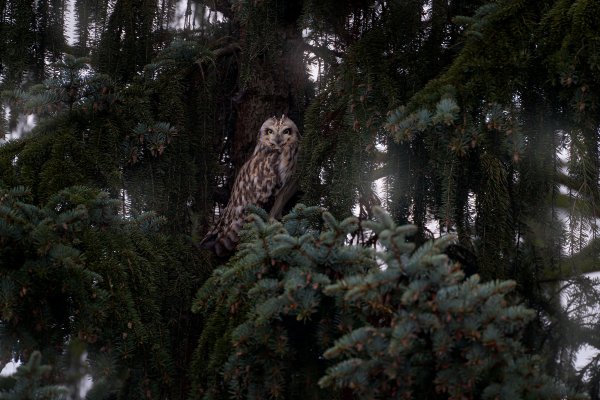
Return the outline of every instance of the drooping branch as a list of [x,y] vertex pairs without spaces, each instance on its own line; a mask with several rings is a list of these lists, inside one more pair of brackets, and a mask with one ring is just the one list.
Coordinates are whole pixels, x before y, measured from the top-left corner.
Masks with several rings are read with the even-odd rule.
[[206,2],[208,6],[209,7],[218,12],[223,14],[224,17],[229,18],[229,19],[233,17],[232,5],[230,1],[228,0],[212,0]]

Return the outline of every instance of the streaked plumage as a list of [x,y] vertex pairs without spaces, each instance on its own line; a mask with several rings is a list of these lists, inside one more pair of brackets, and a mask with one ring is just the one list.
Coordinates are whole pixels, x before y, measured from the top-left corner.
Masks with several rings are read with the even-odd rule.
[[239,233],[244,222],[244,210],[247,205],[253,204],[269,211],[276,199],[289,182],[295,170],[300,137],[298,129],[293,121],[285,116],[280,119],[273,117],[265,121],[260,129],[256,147],[250,159],[243,165],[235,179],[229,202],[215,225],[200,243],[203,248],[213,249],[218,256],[223,256],[233,251],[239,240]]

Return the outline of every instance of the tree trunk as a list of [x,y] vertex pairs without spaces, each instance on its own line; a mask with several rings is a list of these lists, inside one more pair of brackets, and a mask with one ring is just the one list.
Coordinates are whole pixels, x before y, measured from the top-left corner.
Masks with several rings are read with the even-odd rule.
[[236,128],[232,143],[231,158],[236,173],[253,151],[260,127],[267,118],[284,114],[290,117],[297,125],[302,133],[302,123],[306,101],[306,92],[308,80],[303,61],[304,52],[301,29],[297,28],[301,9],[301,0],[295,6],[287,4],[284,10],[280,10],[275,34],[280,40],[281,45],[276,48],[267,48],[263,54],[253,55],[246,52],[249,47],[248,42],[255,39],[250,36],[255,34],[242,24],[240,32],[240,43],[242,50],[242,63],[240,71],[251,71],[240,79],[240,91],[236,99],[238,106]]

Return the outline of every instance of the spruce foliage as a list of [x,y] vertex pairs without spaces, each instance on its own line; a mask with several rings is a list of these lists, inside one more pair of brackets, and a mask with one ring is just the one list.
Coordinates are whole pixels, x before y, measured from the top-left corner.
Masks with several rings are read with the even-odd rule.
[[[416,327],[385,308],[402,306],[409,316],[434,315],[445,305],[435,303],[448,286],[497,291],[494,298],[511,303],[518,295],[535,314],[512,315],[515,331],[499,341],[516,352],[529,347],[539,358],[524,356],[519,368],[483,344],[491,363],[506,377],[487,373],[470,363],[466,377],[482,372],[470,389],[474,398],[506,389],[506,378],[515,376],[514,396],[544,396],[545,372],[598,398],[598,356],[578,371],[573,360],[584,343],[597,347],[597,317],[587,312],[598,302],[598,283],[580,274],[597,270],[600,166],[598,144],[599,3],[594,0],[0,1],[0,178],[4,246],[0,246],[3,362],[28,359],[36,349],[51,366],[49,382],[65,383],[73,397],[70,346],[82,346],[95,384],[89,398],[228,397],[232,389],[237,396],[299,396],[310,386],[315,396],[369,396],[340,369],[358,355],[371,366],[378,347],[402,323],[417,340],[400,356],[409,361],[432,346],[433,337],[449,337],[465,353],[450,353],[451,363],[461,360],[483,342],[464,333],[452,320],[436,331],[433,317]],[[257,127],[272,114],[288,113],[303,134],[297,182],[300,189],[286,212],[299,200],[328,210],[334,216],[358,215],[344,223],[327,216],[325,222],[316,207],[299,208],[277,227],[258,210],[243,252],[222,268],[199,293],[192,315],[190,308],[197,290],[221,261],[193,248],[226,203],[236,173],[255,145]],[[385,289],[390,298],[364,305],[346,296],[366,281],[391,279],[414,256],[434,283],[421,291],[435,309],[402,297],[409,282],[422,282],[426,277],[401,272],[398,286]],[[397,270],[379,230],[378,255],[348,244],[374,245],[377,228],[370,220],[378,204],[389,210],[395,224],[418,226],[414,255],[406,249]],[[428,241],[448,232],[456,235],[454,255],[466,254],[484,283],[461,281],[436,253],[445,245]],[[446,365],[435,351],[428,351],[431,380],[441,383],[426,387],[432,397],[460,396],[450,378],[439,378]],[[417,380],[413,388],[400,385],[389,376],[379,375],[381,397],[421,391]],[[533,385],[529,394],[516,376],[536,364],[540,385]],[[338,259],[309,258],[295,251],[303,247],[322,256],[328,246]],[[363,349],[335,349],[336,340],[362,344]],[[32,131],[21,134],[26,120],[35,121]],[[464,299],[476,311],[486,305]],[[503,282],[508,278],[517,284],[512,292]],[[370,367],[357,370],[363,377],[373,373]],[[231,342],[241,349],[238,357],[231,351]],[[377,332],[377,340],[357,342]],[[343,255],[353,253],[359,266]]]
[[396,226],[392,219],[380,209],[375,209],[378,221],[366,221],[363,225],[376,233],[384,250],[374,254],[382,267],[362,276],[352,276],[326,287],[325,295],[343,295],[343,304],[356,314],[366,316],[368,323],[342,336],[324,355],[327,359],[344,359],[328,369],[327,373],[319,382],[321,386],[334,386],[351,389],[358,397],[367,399],[388,397],[407,398],[461,398],[510,399],[543,398],[547,399],[580,398],[558,385],[540,370],[540,358],[527,354],[520,341],[522,333],[534,315],[533,311],[520,304],[515,304],[510,295],[515,287],[515,281],[492,281],[480,284],[478,274],[466,279],[458,264],[452,263],[442,251],[455,239],[450,235],[428,242],[415,250],[413,243],[406,243],[406,235],[416,232],[415,226]]
[[55,385],[45,385],[44,381],[52,368],[50,365],[41,365],[41,355],[39,351],[35,351],[31,355],[26,364],[20,365],[14,375],[10,377],[0,377],[0,399],[5,400],[28,400],[32,399],[49,400],[60,400],[67,399],[68,390],[65,386]]
[[[185,282],[185,257],[166,250],[178,244],[156,232],[162,220],[149,214],[127,221],[118,216],[119,202],[108,198],[107,194],[80,187],[74,187],[59,192],[41,208],[28,203],[31,193],[23,188],[0,191],[0,265],[2,269],[2,360],[18,359],[39,349],[54,366],[67,355],[65,343],[78,340],[87,344],[88,357],[91,361],[91,373],[96,382],[111,382],[104,390],[119,388],[129,398],[139,398],[137,393],[153,393],[157,396],[163,396],[179,362],[173,359],[169,350],[182,344],[170,341],[177,338],[177,325],[165,322],[174,312],[180,313],[185,302],[185,292],[194,285],[193,279]],[[163,287],[168,278],[181,288],[175,293]],[[54,379],[60,382],[65,371],[55,370]]]
[[[319,398],[341,396],[345,393],[364,399],[396,397],[405,399],[478,398],[524,399],[529,398],[584,398],[570,392],[543,373],[540,359],[527,353],[519,339],[535,313],[511,299],[515,281],[494,281],[481,284],[477,275],[465,280],[460,264],[451,262],[442,252],[455,238],[447,236],[417,248],[406,239],[417,231],[415,226],[397,226],[383,209],[374,210],[377,221],[360,221],[353,217],[340,221],[318,208],[299,205],[280,222],[267,223],[265,211],[254,209],[244,230],[242,248],[225,266],[217,269],[199,291],[193,307],[205,317],[205,329],[195,356],[196,367],[210,354],[210,374],[197,377],[193,398],[283,398]],[[347,244],[347,237],[359,229],[369,230],[376,238],[375,249]],[[322,213],[322,223],[313,217]]]
[[[194,310],[203,314],[206,324],[195,357],[196,366],[209,354],[218,360],[211,360],[208,376],[198,376],[193,394],[195,398],[224,398],[228,391],[235,398],[260,398],[264,397],[285,398],[319,398],[328,395],[318,389],[317,382],[325,367],[320,355],[331,344],[336,331],[350,316],[341,314],[334,306],[333,300],[323,297],[323,288],[336,277],[359,272],[376,267],[365,248],[343,246],[347,235],[358,229],[358,220],[352,217],[339,222],[329,213],[324,213],[324,228],[319,230],[320,223],[315,217],[322,213],[321,208],[298,205],[280,222],[267,223],[267,216],[263,210],[253,209],[242,235],[244,242],[235,257],[226,265],[217,269],[200,290],[194,303]],[[223,387],[218,377],[222,373],[229,387]]]

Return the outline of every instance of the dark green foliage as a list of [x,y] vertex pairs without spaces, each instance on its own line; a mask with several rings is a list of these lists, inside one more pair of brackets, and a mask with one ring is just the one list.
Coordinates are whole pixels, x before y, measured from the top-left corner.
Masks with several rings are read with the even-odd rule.
[[60,347],[56,347],[66,335],[87,332],[93,333],[100,329],[98,325],[106,297],[106,291],[99,285],[104,278],[86,267],[82,238],[90,230],[102,230],[115,216],[115,203],[88,190],[77,188],[53,196],[44,208],[39,208],[27,202],[29,194],[23,187],[10,190],[0,189],[0,264],[2,268],[2,322],[5,333],[2,358],[6,360],[13,356],[30,353],[35,349],[41,349],[51,362],[60,354]]
[[107,19],[109,2],[99,2],[88,0],[77,0],[73,9],[76,14],[75,23],[75,32],[77,36],[77,41],[75,47],[75,54],[81,56],[85,56],[89,54],[91,49],[96,48]]
[[98,45],[97,58],[96,62],[99,67],[100,72],[106,73],[119,81],[128,81],[149,62],[155,56],[156,46],[163,43],[153,43],[153,26],[157,2],[146,0],[118,0],[114,2],[113,9],[106,21],[106,29],[101,37]]
[[3,39],[0,43],[0,64],[2,67],[2,72],[9,84],[19,84],[22,78],[22,74],[31,66],[34,56],[34,45],[36,28],[35,25],[35,11],[32,2],[15,2],[2,2],[2,18],[0,24],[0,32]]
[[163,221],[150,214],[126,222],[117,215],[120,203],[97,191],[76,187],[57,193],[42,209],[27,203],[28,190],[20,188],[0,191],[0,265],[2,269],[2,321],[3,328],[2,359],[20,358],[38,348],[54,364],[62,357],[65,341],[78,339],[86,343],[92,375],[97,382],[110,381],[110,387],[121,384],[121,391],[129,398],[137,398],[140,391],[161,396],[169,392],[178,360],[173,360],[171,351],[177,352],[182,343],[174,340],[181,334],[168,318],[186,311],[197,279],[203,275],[198,269],[191,276],[187,266],[201,264],[201,260],[182,253],[177,239],[164,237],[156,231]]
[[63,59],[51,64],[52,76],[41,83],[33,86],[26,92],[20,89],[2,92],[3,96],[16,111],[27,114],[33,113],[42,118],[48,116],[55,116],[63,112],[73,112],[76,106],[84,111],[97,111],[109,109],[119,98],[114,93],[114,83],[106,76],[93,73],[89,71],[89,59],[84,57],[77,58],[66,53]]
[[[328,394],[317,389],[316,384],[325,367],[320,355],[331,344],[336,331],[352,320],[351,315],[344,315],[334,307],[333,299],[323,298],[322,289],[337,277],[360,272],[376,267],[367,248],[343,246],[347,235],[358,229],[358,220],[352,217],[338,223],[328,212],[323,215],[325,225],[320,233],[314,216],[322,213],[321,208],[298,205],[281,222],[268,224],[264,212],[256,209],[242,235],[245,240],[236,256],[226,265],[216,270],[199,292],[193,308],[205,316],[205,327],[196,355],[195,366],[206,370],[197,378],[193,397],[198,398],[223,398],[228,391],[235,398],[261,398],[267,396],[278,398],[321,398]],[[224,388],[217,377],[222,373],[228,387]],[[209,369],[201,364],[209,356]]]
[[120,100],[111,79],[88,70],[87,59],[65,55],[64,59],[53,64],[54,71],[52,77],[26,91],[20,90],[4,91],[2,95],[14,112],[28,113],[35,112],[39,119],[33,134],[0,149],[0,157],[7,168],[3,169],[2,178],[7,184],[27,186],[31,188],[35,199],[45,201],[56,192],[72,185],[84,185],[114,190],[120,183],[121,144],[125,136],[121,129],[128,129],[116,107]]
[[[258,229],[266,240],[229,261],[236,274],[228,275],[223,267],[205,288],[196,306],[202,317],[191,315],[192,297],[217,262],[190,245],[204,234],[227,201],[234,176],[254,147],[258,126],[273,114],[289,113],[303,135],[298,178],[302,190],[293,199],[327,208],[336,217],[355,214],[363,221],[372,218],[373,205],[382,204],[398,224],[415,223],[414,243],[435,253],[443,246],[426,244],[433,237],[455,231],[459,247],[471,252],[483,280],[514,279],[517,292],[536,313],[522,335],[509,335],[510,345],[518,354],[521,341],[539,355],[538,369],[598,396],[597,360],[578,374],[572,361],[583,342],[596,346],[596,321],[584,318],[584,309],[597,301],[597,286],[579,273],[597,270],[600,163],[598,128],[599,9],[596,0],[491,1],[478,0],[340,1],[335,0],[187,1],[112,0],[108,2],[39,0],[35,2],[0,0],[0,139],[0,169],[0,180],[5,188],[27,186],[31,193],[17,201],[37,210],[25,223],[9,220],[24,235],[64,217],[48,208],[59,199],[78,197],[82,209],[94,209],[96,194],[115,207],[105,227],[92,224],[86,215],[73,214],[81,229],[63,237],[54,231],[37,234],[60,246],[58,256],[74,261],[78,268],[57,267],[41,277],[54,286],[44,291],[45,301],[14,302],[24,278],[7,280],[2,290],[22,329],[1,335],[0,343],[9,347],[4,358],[26,357],[38,346],[53,366],[51,380],[73,386],[66,348],[77,336],[88,353],[95,386],[89,398],[173,398],[227,396],[230,387],[246,396],[264,391],[296,398],[310,387],[314,395],[351,397],[350,389],[337,380],[322,390],[315,385],[327,369],[348,356],[327,360],[317,357],[343,335],[369,326],[379,333],[405,320],[373,317],[369,306],[343,301],[344,291],[323,293],[324,282],[352,281],[347,272],[329,269],[330,260],[316,259],[308,285],[306,261],[293,250],[304,245],[316,253],[341,244],[344,229],[330,217],[326,224],[314,217],[296,232],[291,219],[274,229],[268,224]],[[49,263],[32,238],[0,248],[1,254],[35,263]],[[361,222],[347,239],[367,246],[377,241]],[[479,371],[481,379],[473,387],[477,398],[489,383],[501,383],[507,378]],[[568,314],[560,300],[567,287],[575,287],[579,297]],[[35,112],[36,128],[15,140],[26,113]],[[359,282],[397,277],[391,268],[360,276]],[[395,384],[378,375],[381,394],[392,398]],[[74,4],[74,36],[67,44],[69,5]],[[399,285],[382,304],[402,305]],[[422,293],[431,302],[442,288],[438,282]],[[256,269],[243,272],[241,265],[249,260],[269,278],[263,282]],[[451,281],[457,287],[478,291],[489,286]],[[425,339],[411,343],[417,355],[430,348]],[[417,302],[409,315],[436,312]],[[490,353],[499,370],[510,355]],[[435,379],[437,355],[430,350],[431,382]],[[322,232],[338,232],[335,246],[320,236]],[[430,272],[446,264],[439,258],[423,267]],[[356,251],[367,265],[366,251],[343,246],[339,252]],[[463,338],[456,341],[463,350],[480,342]],[[90,282],[104,295],[94,298],[88,295]],[[318,69],[315,82],[308,80],[309,64]],[[443,392],[430,385],[428,396],[450,396]],[[411,331],[421,339],[429,335],[423,327]],[[450,353],[452,363],[464,361],[462,354]],[[286,229],[293,239],[270,235]],[[275,265],[258,256],[267,249]],[[239,368],[254,362],[261,366],[249,371]],[[460,328],[445,322],[442,327],[456,333]],[[240,351],[239,357],[230,349],[233,338]],[[525,359],[519,368],[530,369],[532,359]],[[90,281],[84,270],[103,278]],[[25,351],[20,346],[44,342]],[[300,243],[300,232],[312,232]],[[266,337],[254,339],[254,329]]]
[[[217,93],[197,90],[227,74],[216,68],[220,61],[210,61],[211,52],[199,42],[190,46],[176,42],[156,60],[160,68],[147,67],[148,74],[126,89],[90,68],[86,59],[67,56],[53,66],[53,77],[31,90],[6,92],[12,110],[39,111],[40,122],[31,134],[2,146],[0,150],[0,180],[11,186],[24,185],[32,187],[28,198],[31,206],[41,209],[59,192],[73,185],[84,185],[108,190],[113,218],[104,226],[89,225],[77,233],[77,249],[82,267],[74,271],[86,271],[96,276],[94,291],[73,299],[61,291],[68,281],[67,277],[53,276],[52,282],[38,283],[57,289],[42,292],[51,298],[45,301],[55,307],[58,322],[41,313],[36,321],[21,318],[44,304],[35,295],[10,312],[20,320],[20,326],[6,332],[4,362],[38,347],[52,363],[62,362],[65,342],[75,337],[85,341],[94,384],[89,398],[101,398],[118,394],[124,398],[168,397],[183,398],[187,395],[187,369],[196,343],[197,319],[190,312],[191,297],[211,267],[211,261],[204,255],[192,250],[190,233],[197,223],[212,213],[207,171],[219,155],[208,150],[220,141],[215,112]],[[21,241],[21,247],[1,247],[25,262],[29,253],[36,254],[32,243]],[[6,280],[7,306],[14,304],[21,286]],[[69,278],[76,279],[85,294],[86,280],[74,273]],[[62,369],[55,369],[54,381],[63,382]],[[155,231],[156,220],[163,231],[171,231],[169,237]],[[155,218],[144,211],[155,210],[165,218]],[[204,63],[200,72],[195,61]]]
[[29,400],[33,399],[48,400],[60,400],[67,399],[68,390],[65,386],[53,385],[44,385],[44,381],[53,367],[41,364],[41,355],[39,351],[36,351],[31,354],[26,364],[20,365],[14,375],[10,377],[0,377],[0,399],[5,400]]
[[[36,112],[40,119],[32,135],[0,150],[0,158],[6,167],[1,173],[6,183],[27,185],[32,188],[35,198],[43,200],[58,190],[77,184],[99,187],[110,191],[114,196],[128,194],[127,210],[134,213],[156,210],[167,217],[172,228],[187,225],[198,204],[206,204],[211,186],[205,179],[209,167],[214,164],[218,155],[210,151],[199,152],[216,145],[217,139],[213,137],[216,121],[211,121],[213,110],[196,91],[197,87],[186,91],[185,84],[193,80],[198,72],[193,67],[195,60],[208,61],[211,53],[202,45],[181,46],[181,42],[175,42],[147,70],[147,76],[131,88],[125,89],[118,87],[108,77],[89,70],[88,59],[66,55],[63,60],[54,64],[54,76],[27,91],[18,90],[4,91],[3,95],[13,109],[24,113]],[[205,77],[214,80],[215,65],[213,60]],[[206,218],[208,211],[205,207],[198,218]],[[197,118],[205,119],[202,124],[193,122]]]
[[[597,175],[588,157],[597,150],[579,152],[582,137],[587,136],[586,145],[596,146],[596,133],[587,133],[588,129],[596,132],[597,119],[588,109],[596,107],[591,83],[576,83],[572,69],[579,68],[586,71],[588,57],[593,59],[594,45],[587,46],[588,35],[598,28],[592,23],[583,23],[578,13],[593,6],[584,2],[499,2],[481,7],[472,17],[455,19],[467,30],[463,48],[447,71],[431,82],[404,107],[398,109],[389,115],[387,127],[398,141],[424,144],[428,161],[434,166],[434,177],[444,191],[441,199],[437,199],[432,206],[444,226],[454,229],[459,233],[463,242],[479,237],[478,249],[486,277],[517,277],[512,271],[523,263],[518,254],[524,254],[530,246],[537,247],[534,251],[548,254],[540,262],[548,271],[559,268],[561,232],[551,227],[560,223],[554,207],[566,204],[556,186],[559,182],[570,189],[569,202],[577,203],[577,197],[595,198],[587,183]],[[578,185],[563,176],[557,153],[564,144],[584,157],[570,157],[568,174],[586,177]],[[558,46],[558,37],[563,38],[574,27],[586,27],[573,43],[570,36]],[[558,58],[564,61],[572,58],[571,73],[555,64]],[[578,42],[582,43],[578,56],[565,57],[564,51],[571,47],[580,48]],[[514,243],[515,235],[524,239],[521,246]],[[454,167],[450,170],[439,167],[450,162]],[[583,217],[580,223],[596,231]],[[575,235],[565,240],[578,242],[581,238]],[[452,112],[441,112],[449,106],[455,107]],[[474,201],[475,209],[467,201],[470,195]],[[495,44],[492,51],[489,45],[492,40]],[[549,233],[540,237],[543,230]]]
[[[518,289],[538,312],[535,329],[529,331],[526,340],[539,346],[548,345],[547,366],[579,346],[564,337],[584,338],[586,325],[570,326],[568,334],[549,321],[556,319],[566,323],[558,297],[563,289],[557,284],[539,284],[582,272],[587,264],[582,258],[598,259],[594,239],[597,234],[595,207],[598,183],[598,115],[590,110],[597,108],[597,78],[592,78],[597,50],[593,37],[597,37],[598,24],[581,14],[595,11],[595,2],[564,1],[530,2],[501,1],[483,6],[471,17],[454,19],[466,30],[462,49],[447,70],[388,116],[387,129],[404,146],[424,149],[422,154],[441,195],[427,201],[444,229],[457,231],[460,242],[476,250],[483,278],[511,278],[516,280]],[[444,99],[451,99],[457,107],[443,118],[433,119],[442,109]],[[571,367],[563,360],[555,368],[567,374]],[[567,163],[559,152],[570,154]],[[584,285],[577,277],[572,284]],[[571,343],[562,349],[558,342]],[[558,294],[548,301],[549,293]]]
[[[514,281],[496,281],[480,284],[478,275],[466,280],[458,264],[452,264],[442,252],[454,239],[450,235],[417,248],[406,239],[416,231],[415,226],[397,226],[381,208],[374,211],[380,222],[362,221],[352,218],[338,222],[327,212],[322,213],[323,223],[320,227],[313,217],[322,210],[298,205],[282,222],[266,223],[264,211],[254,209],[245,228],[240,250],[228,264],[217,269],[198,293],[193,307],[205,316],[205,328],[196,353],[195,368],[204,372],[197,377],[193,398],[227,398],[227,392],[233,398],[329,398],[342,395],[340,388],[360,398],[499,398],[503,399],[538,398],[550,399],[579,398],[542,373],[539,358],[527,354],[519,339],[534,315],[533,311],[510,300],[509,295],[515,288]],[[377,235],[377,250],[347,244],[347,236],[360,228],[370,230]],[[335,364],[325,361],[341,359]]]
[[481,284],[477,275],[465,280],[462,272],[441,252],[454,239],[449,236],[424,244],[413,252],[414,246],[406,241],[406,235],[414,232],[416,227],[408,226],[397,227],[388,215],[380,210],[375,211],[380,222],[366,222],[362,224],[375,232],[385,250],[377,253],[377,258],[385,268],[363,276],[350,277],[326,288],[325,295],[342,294],[344,299],[344,305],[358,314],[366,315],[371,323],[356,329],[340,338],[324,355],[328,359],[344,359],[328,370],[320,385],[351,388],[361,398],[466,398],[507,399],[536,398],[553,399],[576,398],[540,371],[540,358],[527,355],[520,341],[520,336],[535,313],[522,305],[513,305],[508,296],[515,288],[514,281],[493,281]]
[[[363,215],[367,215],[372,206],[382,201],[388,204],[397,219],[406,222],[410,220],[419,225],[424,225],[427,215],[427,206],[433,199],[427,187],[439,189],[438,182],[432,177],[421,145],[395,145],[384,130],[385,113],[398,104],[407,101],[432,78],[442,71],[458,49],[460,37],[455,34],[456,27],[448,22],[455,16],[473,12],[481,3],[477,1],[448,3],[441,1],[380,2],[366,3],[349,2],[343,6],[334,1],[306,1],[305,6],[305,22],[311,29],[309,40],[321,68],[318,94],[307,110],[305,140],[311,150],[302,156],[303,167],[308,173],[303,176],[302,182],[308,204],[323,204],[335,214],[346,215],[357,203]],[[386,178],[384,194],[374,193],[373,180]],[[430,8],[429,18],[423,17],[423,7]]]

